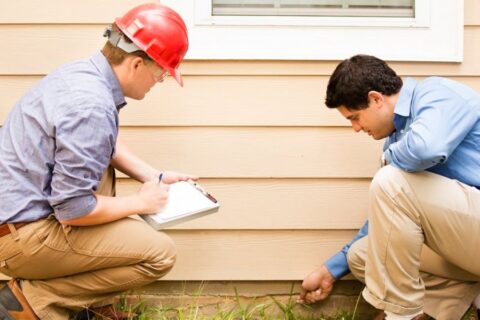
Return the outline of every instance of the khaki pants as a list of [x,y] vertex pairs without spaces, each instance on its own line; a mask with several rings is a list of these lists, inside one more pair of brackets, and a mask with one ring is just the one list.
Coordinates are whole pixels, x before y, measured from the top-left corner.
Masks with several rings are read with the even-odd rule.
[[438,319],[457,320],[464,313],[476,295],[480,293],[480,237],[480,190],[429,172],[408,173],[388,165],[379,171],[372,182],[369,197],[369,236],[356,242],[349,251],[348,258],[350,267],[355,276],[367,284],[363,294],[364,298],[376,308],[400,314],[412,314],[422,310]]
[[[422,251],[420,269],[420,275],[425,285],[425,294],[423,302],[423,308],[425,312],[436,319],[449,319],[453,320],[460,319],[462,315],[466,312],[473,300],[480,292],[480,277],[471,274],[449,263],[425,246]],[[355,277],[365,284],[365,264],[367,256],[368,244],[368,235],[354,243],[349,250],[347,256],[350,269]]]
[[[176,253],[173,242],[164,234],[154,230],[144,222],[129,217],[115,222],[95,226],[79,227],[63,226],[52,217],[26,225],[18,230],[12,229],[12,233],[0,238],[0,272],[15,278],[24,279],[21,283],[23,292],[36,314],[42,319],[68,319],[71,310],[76,311],[92,305],[102,305],[102,301],[109,299],[123,291],[150,283],[165,275],[174,265]],[[114,177],[111,170],[104,177],[99,193],[112,194]]]

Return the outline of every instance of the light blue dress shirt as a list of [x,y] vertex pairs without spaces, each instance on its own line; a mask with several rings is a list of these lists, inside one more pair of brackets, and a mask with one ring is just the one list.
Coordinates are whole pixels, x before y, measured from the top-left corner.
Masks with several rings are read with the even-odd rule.
[[[419,82],[407,78],[402,88],[394,110],[394,122],[395,130],[386,140],[384,146],[384,156],[388,163],[407,172],[429,171],[464,183],[480,189],[480,95],[470,88],[457,82],[439,77],[431,77]],[[368,234],[368,220],[350,243],[344,246],[342,250],[328,260],[325,265],[337,280],[350,272],[346,256],[350,247],[354,242]]]
[[96,205],[96,199],[94,195],[102,176],[114,153],[118,130],[118,110],[126,104],[120,85],[110,65],[100,51],[89,59],[81,60],[63,66],[42,79],[20,99],[10,112],[0,133],[0,223],[36,221],[54,213],[59,220],[67,220],[83,216],[92,211]]

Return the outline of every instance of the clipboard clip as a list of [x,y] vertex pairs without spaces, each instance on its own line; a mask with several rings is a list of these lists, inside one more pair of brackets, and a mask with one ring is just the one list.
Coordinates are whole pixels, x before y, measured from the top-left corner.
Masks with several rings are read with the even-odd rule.
[[215,203],[219,202],[209,193],[201,186],[194,181],[192,180],[188,180],[188,182],[192,185],[198,190],[206,197],[213,202]]

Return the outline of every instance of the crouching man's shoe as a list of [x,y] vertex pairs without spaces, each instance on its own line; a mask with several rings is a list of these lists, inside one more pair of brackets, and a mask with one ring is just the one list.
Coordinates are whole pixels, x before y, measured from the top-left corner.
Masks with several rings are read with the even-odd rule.
[[115,309],[112,305],[107,305],[105,306],[92,308],[83,310],[76,315],[74,319],[77,320],[89,320],[93,319],[106,320],[121,320],[132,319],[139,315],[135,313],[130,311],[123,311]]
[[7,320],[15,320],[19,319],[24,320],[37,320],[39,319],[35,314],[22,292],[20,287],[15,279],[11,279],[0,291],[0,318]]

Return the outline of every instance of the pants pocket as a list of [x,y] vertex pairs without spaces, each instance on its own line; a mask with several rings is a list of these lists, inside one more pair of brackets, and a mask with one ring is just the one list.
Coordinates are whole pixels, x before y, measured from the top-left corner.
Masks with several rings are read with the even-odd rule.
[[0,237],[0,272],[5,274],[9,276],[13,276],[12,272],[13,272],[10,266],[13,262],[17,256],[18,256],[23,252],[18,242],[14,240],[10,234]]

